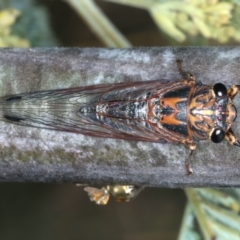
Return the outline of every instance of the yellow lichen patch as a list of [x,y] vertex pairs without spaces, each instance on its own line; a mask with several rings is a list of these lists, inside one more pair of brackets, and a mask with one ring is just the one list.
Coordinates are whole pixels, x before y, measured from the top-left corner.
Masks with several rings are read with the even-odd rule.
[[15,23],[16,19],[20,14],[20,13],[18,10],[14,9],[7,9],[0,11],[0,47],[29,47],[29,45],[30,45],[28,41],[12,34],[11,31],[11,26]]

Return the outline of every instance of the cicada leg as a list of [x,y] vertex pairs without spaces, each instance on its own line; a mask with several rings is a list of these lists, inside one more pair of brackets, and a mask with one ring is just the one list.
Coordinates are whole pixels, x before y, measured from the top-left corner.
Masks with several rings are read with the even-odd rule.
[[196,150],[196,143],[192,141],[188,140],[187,139],[184,143],[184,144],[186,147],[186,148],[190,150],[189,154],[186,159],[185,162],[186,173],[188,176],[192,174],[193,170],[192,172],[191,166],[190,164],[191,160],[194,150]]
[[190,164],[190,161],[186,161],[185,163],[186,173],[187,176],[190,176],[192,173],[193,172]]
[[226,132],[225,137],[225,139],[232,145],[239,147],[240,147],[240,142],[235,135],[231,128]]
[[236,95],[237,95],[240,90],[240,85],[233,85],[230,89],[229,87],[227,94],[232,101]]
[[188,80],[187,81],[189,85],[195,84],[196,81],[194,75],[193,75],[189,72],[187,72],[183,71],[182,66],[182,62],[184,61],[179,59],[177,60],[176,60],[179,73],[180,73],[184,80]]

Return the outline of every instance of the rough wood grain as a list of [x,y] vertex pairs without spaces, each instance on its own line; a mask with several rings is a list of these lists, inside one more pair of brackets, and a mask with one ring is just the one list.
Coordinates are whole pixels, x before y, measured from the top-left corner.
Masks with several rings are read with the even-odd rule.
[[[240,149],[232,146],[225,142],[218,144],[207,142],[201,143],[193,157],[192,166],[194,173],[189,177],[185,175],[184,162],[188,151],[180,144],[162,144],[87,137],[81,135],[23,127],[0,122],[0,181],[39,182],[76,182],[98,184],[123,183],[163,187],[235,187],[240,186]],[[162,48],[104,49],[51,48],[47,49],[0,49],[0,96],[24,92],[81,86],[102,83],[110,84],[115,82],[166,79],[180,79],[175,60],[182,59],[184,68],[194,74],[197,80],[207,83],[223,82],[227,85],[240,84],[240,47],[214,47]],[[234,126],[235,132],[240,136],[239,118]],[[235,101],[239,108],[239,95]]]

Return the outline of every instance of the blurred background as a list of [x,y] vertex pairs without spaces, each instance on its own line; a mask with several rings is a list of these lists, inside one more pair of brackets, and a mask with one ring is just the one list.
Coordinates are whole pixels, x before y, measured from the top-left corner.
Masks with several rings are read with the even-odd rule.
[[[143,46],[174,46],[202,45],[237,44],[240,39],[239,26],[239,1],[209,1],[205,0],[191,1],[130,0],[102,1],[70,0],[66,1],[54,0],[0,0],[0,47],[52,47],[56,46],[73,47],[120,47]],[[178,238],[186,201],[185,192],[180,189],[159,189],[147,188],[135,199],[129,203],[117,203],[112,197],[106,206],[98,206],[94,203],[89,201],[87,194],[83,189],[72,184],[0,183],[1,194],[0,203],[0,240],[55,239],[62,240],[69,239],[121,239],[125,240],[166,239],[170,240]],[[99,25],[106,24],[107,31],[111,28],[110,34],[99,33]]]

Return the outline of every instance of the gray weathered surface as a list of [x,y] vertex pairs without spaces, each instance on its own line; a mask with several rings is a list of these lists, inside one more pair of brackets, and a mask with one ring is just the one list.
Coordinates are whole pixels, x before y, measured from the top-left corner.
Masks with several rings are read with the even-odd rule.
[[[240,186],[240,149],[232,146],[225,142],[218,144],[207,142],[199,144],[198,149],[194,154],[192,162],[193,175],[189,177],[185,175],[184,159],[188,153],[184,146],[177,144],[163,144],[95,138],[69,133],[50,131],[23,127],[0,122],[0,181],[63,182],[70,181],[102,184],[115,183],[124,183],[164,187],[222,187],[233,187]],[[207,83],[223,82],[227,85],[240,84],[240,47],[189,48],[145,48],[123,49],[67,49],[63,48],[45,49],[0,49],[0,96],[24,92],[81,86],[93,84],[162,79],[180,79],[175,60],[182,59],[184,68],[194,74],[197,80]],[[235,133],[240,134],[239,118],[234,126]],[[236,106],[239,107],[239,97],[235,97]]]

